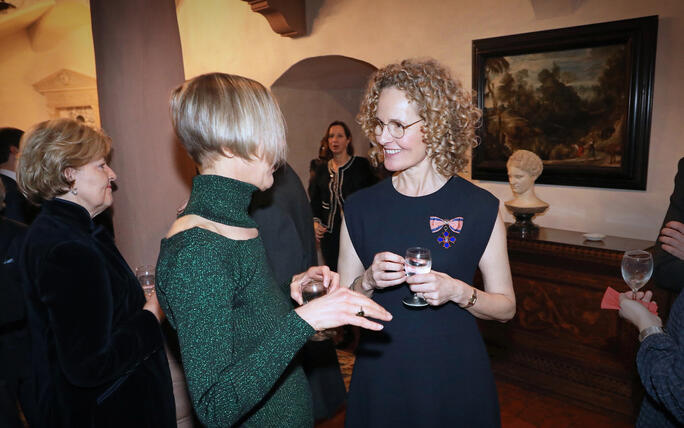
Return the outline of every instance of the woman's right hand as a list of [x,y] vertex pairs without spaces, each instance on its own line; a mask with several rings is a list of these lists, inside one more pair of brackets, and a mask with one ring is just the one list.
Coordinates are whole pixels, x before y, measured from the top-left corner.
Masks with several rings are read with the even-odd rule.
[[361,285],[364,291],[369,291],[378,288],[384,288],[397,285],[403,283],[406,279],[406,275],[404,269],[404,258],[396,254],[389,252],[382,252],[376,254],[370,267],[363,273],[363,280]]
[[316,221],[314,221],[314,228],[316,240],[319,241],[323,238],[325,233],[327,232],[327,228],[320,223]]
[[381,306],[363,295],[345,288],[339,288],[326,295],[311,301],[295,309],[296,313],[317,331],[347,325],[353,325],[372,330],[381,330],[383,325],[368,319],[368,317],[383,321],[388,321],[392,320],[392,315]]

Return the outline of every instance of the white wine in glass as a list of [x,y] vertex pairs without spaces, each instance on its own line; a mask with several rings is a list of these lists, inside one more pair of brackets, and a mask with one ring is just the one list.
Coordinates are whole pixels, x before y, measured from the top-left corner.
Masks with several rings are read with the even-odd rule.
[[[410,247],[405,254],[405,271],[407,276],[412,276],[416,274],[423,274],[431,272],[431,255],[429,249],[421,247]],[[405,297],[402,301],[405,305],[412,307],[423,307],[428,305],[424,298],[420,297],[415,293],[413,293],[409,296]]]
[[653,259],[650,253],[642,250],[630,250],[625,252],[622,259],[621,268],[623,279],[629,286],[633,293],[633,297],[635,300],[637,291],[647,283],[652,276],[654,264],[653,263]]

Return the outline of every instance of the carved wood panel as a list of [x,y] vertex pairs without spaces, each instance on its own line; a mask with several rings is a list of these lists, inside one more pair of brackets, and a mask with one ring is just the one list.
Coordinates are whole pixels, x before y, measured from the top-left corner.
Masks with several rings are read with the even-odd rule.
[[[584,242],[580,233],[542,228],[539,238],[527,240],[508,238],[509,255],[517,302],[517,314],[510,322],[503,324],[488,321],[480,322],[480,327],[489,349],[495,374],[513,381],[522,386],[549,394],[585,407],[627,420],[635,420],[642,394],[634,359],[638,346],[637,330],[620,318],[615,310],[600,310],[600,302],[606,287],[610,286],[619,291],[626,291],[627,287],[621,278],[620,267],[623,250],[635,248],[646,249],[652,246],[652,242],[608,237],[600,244]],[[673,296],[650,283],[645,287],[655,291],[661,317],[666,318]],[[481,280],[478,276],[475,283],[481,286]]]

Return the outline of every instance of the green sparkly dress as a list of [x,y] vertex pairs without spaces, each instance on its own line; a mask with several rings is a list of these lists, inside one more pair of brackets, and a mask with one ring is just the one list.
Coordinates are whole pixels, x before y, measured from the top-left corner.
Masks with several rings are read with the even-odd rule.
[[[178,333],[183,365],[194,409],[202,423],[210,427],[244,426],[249,427],[313,427],[313,412],[310,391],[303,371],[298,364],[292,362],[297,352],[314,332],[313,328],[295,313],[287,290],[278,286],[272,277],[261,239],[233,240],[196,226],[162,240],[157,269],[157,290],[160,303],[171,325]],[[194,214],[209,220],[236,227],[253,228],[257,225],[248,215],[247,209],[256,186],[216,175],[200,175],[194,178],[192,192],[183,215]]]

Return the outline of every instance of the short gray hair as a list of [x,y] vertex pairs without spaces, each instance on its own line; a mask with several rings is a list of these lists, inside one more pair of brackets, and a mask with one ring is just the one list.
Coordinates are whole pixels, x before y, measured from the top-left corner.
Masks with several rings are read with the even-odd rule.
[[223,149],[228,149],[235,155],[245,159],[261,157],[275,165],[285,162],[287,148],[285,138],[285,123],[278,104],[270,92],[261,84],[253,80],[240,76],[221,73],[211,73],[198,76],[185,82],[173,91],[170,101],[171,116],[174,129],[179,139],[194,161],[201,166],[223,155]]

